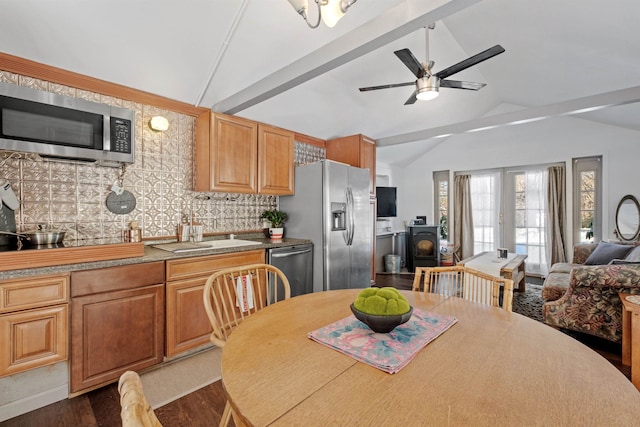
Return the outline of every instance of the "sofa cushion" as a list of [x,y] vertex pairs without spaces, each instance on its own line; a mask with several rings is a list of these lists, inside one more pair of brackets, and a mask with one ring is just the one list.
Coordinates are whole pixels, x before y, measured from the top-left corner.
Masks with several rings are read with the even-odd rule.
[[636,246],[626,255],[624,259],[625,261],[636,262],[640,262],[640,245]]
[[608,264],[611,265],[620,265],[624,264],[629,265],[640,265],[640,261],[629,261],[625,259],[614,259]]
[[570,275],[567,273],[556,272],[554,273],[550,273],[546,278],[543,285],[541,298],[545,301],[554,301],[558,299],[564,295],[566,291],[569,287],[570,281]]
[[633,246],[616,244],[605,242],[600,242],[596,248],[587,259],[584,264],[587,265],[606,265],[614,259],[624,259],[627,254],[633,249]]
[[571,269],[575,267],[577,265],[581,265],[583,264],[578,264],[559,262],[552,265],[549,271],[549,273],[570,273]]

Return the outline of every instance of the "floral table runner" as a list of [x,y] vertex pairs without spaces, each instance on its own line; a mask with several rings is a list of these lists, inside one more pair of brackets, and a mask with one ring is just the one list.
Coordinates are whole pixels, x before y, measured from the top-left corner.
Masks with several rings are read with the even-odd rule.
[[352,315],[309,333],[308,337],[317,342],[391,374],[396,373],[409,363],[421,349],[447,330],[458,321],[456,317],[428,312],[414,308],[412,316],[408,322],[397,327],[389,333],[375,333],[365,324],[358,320]]

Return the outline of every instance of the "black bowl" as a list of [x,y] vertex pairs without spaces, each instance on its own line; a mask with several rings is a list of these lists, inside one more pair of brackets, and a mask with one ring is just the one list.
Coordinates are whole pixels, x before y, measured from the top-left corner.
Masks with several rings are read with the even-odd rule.
[[409,312],[399,315],[378,315],[368,314],[360,311],[354,307],[353,302],[350,306],[351,310],[357,319],[366,324],[372,331],[379,333],[386,333],[390,332],[395,328],[400,325],[407,322],[411,317],[413,309],[411,306]]

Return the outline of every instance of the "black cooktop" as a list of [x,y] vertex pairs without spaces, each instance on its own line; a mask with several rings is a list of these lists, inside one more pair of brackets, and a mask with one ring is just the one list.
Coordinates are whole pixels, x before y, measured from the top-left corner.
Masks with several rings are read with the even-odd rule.
[[66,240],[60,243],[54,244],[33,245],[28,242],[24,242],[20,248],[15,239],[11,239],[7,245],[0,245],[0,252],[25,251],[29,251],[51,249],[70,247],[94,246],[103,245],[123,243],[122,238],[105,238],[101,239],[77,240]]

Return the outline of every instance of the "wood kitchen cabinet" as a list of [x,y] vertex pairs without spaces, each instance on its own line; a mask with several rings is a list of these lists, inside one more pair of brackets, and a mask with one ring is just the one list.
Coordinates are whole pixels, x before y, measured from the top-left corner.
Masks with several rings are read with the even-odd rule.
[[164,278],[164,261],[81,271],[71,273],[71,341],[70,392],[76,393],[115,381],[127,370],[139,370],[163,362],[164,338],[164,307],[165,303]]
[[326,158],[348,164],[356,167],[369,169],[370,175],[370,193],[373,197],[375,193],[376,161],[376,149],[375,140],[360,134],[349,136],[326,141]]
[[234,116],[212,113],[210,117],[210,137],[208,141],[199,137],[196,149],[196,191],[210,191],[283,195],[294,194],[294,133],[286,130]]
[[253,250],[234,253],[178,259],[166,261],[166,356],[170,358],[180,354],[188,350],[211,343],[209,337],[212,331],[203,303],[203,291],[206,281],[212,273],[220,269],[235,266],[265,262],[265,250]]
[[69,278],[68,274],[19,279],[13,279],[0,282],[0,344],[0,377],[14,374],[68,359],[68,300]]

